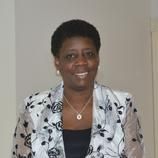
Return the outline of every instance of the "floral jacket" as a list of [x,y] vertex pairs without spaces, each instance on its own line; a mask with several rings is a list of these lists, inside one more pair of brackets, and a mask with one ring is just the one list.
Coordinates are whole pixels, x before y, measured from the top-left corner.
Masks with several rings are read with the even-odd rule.
[[[89,146],[87,153],[86,158],[143,158],[143,137],[140,131],[140,124],[137,115],[137,111],[133,104],[132,98],[130,94],[125,92],[115,91],[111,90],[111,89],[97,83],[95,83],[93,95],[93,120],[91,134],[91,138]],[[63,85],[62,83],[53,90],[50,90],[45,92],[39,93],[32,95],[25,99],[24,112],[20,114],[16,129],[14,135],[14,141],[12,154],[12,158],[65,158],[64,144],[63,140],[62,131],[62,112],[63,106],[62,102],[63,94]]]

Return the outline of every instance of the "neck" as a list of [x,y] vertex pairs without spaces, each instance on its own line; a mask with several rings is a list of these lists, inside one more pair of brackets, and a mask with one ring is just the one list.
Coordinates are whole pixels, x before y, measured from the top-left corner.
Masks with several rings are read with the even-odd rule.
[[68,99],[71,104],[75,104],[77,106],[81,106],[87,102],[87,101],[93,94],[93,88],[90,88],[85,90],[79,91],[75,91],[71,89],[69,89],[65,87],[64,88],[64,96]]
[[[91,101],[90,99],[89,104],[92,104],[93,92],[93,87],[85,90],[79,91],[74,90],[70,89],[65,86],[64,87],[64,95],[71,105],[72,104],[76,109],[80,110],[83,106],[89,99],[90,97],[91,99]],[[68,105],[66,104],[65,104],[66,106]]]

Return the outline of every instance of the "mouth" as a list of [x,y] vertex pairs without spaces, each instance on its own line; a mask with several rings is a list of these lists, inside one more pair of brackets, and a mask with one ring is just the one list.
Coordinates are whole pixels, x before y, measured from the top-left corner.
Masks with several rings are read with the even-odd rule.
[[83,79],[87,77],[88,73],[89,72],[85,72],[81,73],[76,73],[75,75],[81,79]]

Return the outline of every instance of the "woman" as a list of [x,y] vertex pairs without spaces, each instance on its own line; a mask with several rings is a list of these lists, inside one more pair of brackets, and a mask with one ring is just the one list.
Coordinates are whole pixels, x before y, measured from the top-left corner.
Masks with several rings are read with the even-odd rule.
[[131,95],[129,93],[111,90],[111,89],[102,85],[98,84],[95,80],[99,64],[100,37],[98,32],[94,26],[87,22],[82,20],[70,20],[60,25],[53,34],[51,44],[51,50],[54,57],[54,62],[57,70],[57,74],[60,74],[63,80],[55,89],[40,93],[37,93],[26,98],[24,106],[25,108],[24,113],[21,114],[15,131],[14,140],[14,145],[12,158],[66,158],[137,158],[143,158],[143,148],[142,135],[140,132],[140,125],[137,116],[137,111],[134,106]]

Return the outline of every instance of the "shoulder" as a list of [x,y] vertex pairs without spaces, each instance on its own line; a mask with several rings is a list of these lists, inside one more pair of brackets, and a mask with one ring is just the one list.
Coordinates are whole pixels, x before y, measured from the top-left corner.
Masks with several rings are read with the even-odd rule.
[[35,92],[37,93],[32,94],[24,99],[25,107],[25,109],[33,109],[35,105],[41,105],[46,98],[50,97],[51,93],[51,90],[46,90],[48,91],[39,92]]
[[32,94],[25,98],[23,102],[22,109],[23,110],[19,111],[19,115],[24,116],[36,118],[36,117],[39,118],[39,117],[44,109],[45,109],[46,105],[48,104],[49,98],[51,95],[51,89],[46,91],[41,92],[37,92],[33,94]]
[[131,101],[133,98],[132,94],[128,92],[124,91],[116,90],[112,90],[112,91],[115,96],[119,101],[121,103],[123,103]]
[[101,93],[106,93],[107,95],[112,96],[117,100],[120,102],[127,100],[128,101],[132,99],[132,94],[128,92],[119,90],[116,90],[104,85],[96,83],[95,86],[96,87],[98,88],[96,89],[101,89],[99,90],[103,92]]
[[61,92],[62,88],[62,84],[59,84],[58,86],[53,89],[51,89],[41,92],[35,93],[29,96],[24,99],[24,102],[22,106],[22,110],[19,111],[19,118],[23,119],[24,117],[26,121],[27,120],[32,120],[28,122],[30,122],[32,121],[36,129],[36,127],[41,119],[41,117],[43,117],[45,112],[47,112],[47,114],[51,113],[52,105],[54,105],[54,102],[58,99],[59,95]]
[[60,92],[59,91],[61,88],[61,84],[59,85],[53,89],[49,88],[51,89],[41,92],[39,92],[32,94],[24,99],[24,111],[32,112],[34,111],[38,112],[36,111],[40,111],[51,104],[51,101],[57,97]]
[[133,97],[131,93],[125,91],[117,90],[111,88],[104,85],[98,84],[97,83],[97,87],[98,91],[96,91],[102,95],[99,96],[103,95],[102,96],[107,99],[108,98],[111,103],[116,106],[118,113],[122,114],[122,115],[126,113],[126,109],[127,111],[128,107],[131,107],[133,103]]

